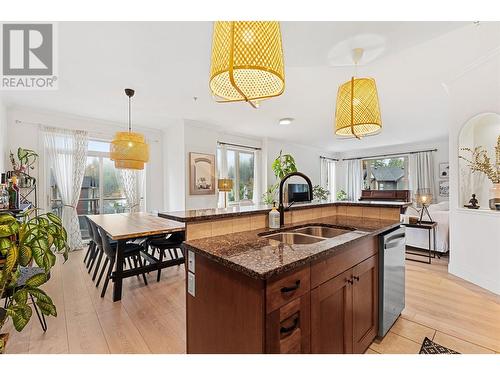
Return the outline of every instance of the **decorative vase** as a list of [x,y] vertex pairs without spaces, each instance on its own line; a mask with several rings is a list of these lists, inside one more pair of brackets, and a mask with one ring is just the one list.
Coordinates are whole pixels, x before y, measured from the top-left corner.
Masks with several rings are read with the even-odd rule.
[[500,183],[494,183],[492,187],[490,189],[490,194],[489,205],[490,209],[494,210],[498,210],[498,206],[496,206],[496,204],[500,204]]

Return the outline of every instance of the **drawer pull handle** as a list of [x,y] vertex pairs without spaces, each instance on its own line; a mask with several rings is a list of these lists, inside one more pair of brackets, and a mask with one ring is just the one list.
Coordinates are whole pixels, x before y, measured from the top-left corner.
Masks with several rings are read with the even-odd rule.
[[282,287],[281,289],[281,293],[288,293],[294,291],[298,289],[300,285],[300,280],[297,280],[295,283],[295,285],[290,287]]
[[357,281],[359,281],[359,276],[353,276],[353,279]]
[[346,279],[345,281],[349,284],[353,284],[353,282],[352,278],[350,279]]
[[294,320],[292,325],[288,327],[280,327],[280,333],[283,334],[289,333],[293,331],[298,327],[299,319],[297,316]]

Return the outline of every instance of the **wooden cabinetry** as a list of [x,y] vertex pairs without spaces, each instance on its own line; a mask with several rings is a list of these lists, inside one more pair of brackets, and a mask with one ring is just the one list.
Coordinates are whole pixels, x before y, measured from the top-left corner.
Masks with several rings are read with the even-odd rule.
[[335,354],[350,353],[363,353],[368,347],[376,335],[378,321],[377,256],[373,256],[321,285],[311,291],[311,353],[331,353]]
[[363,353],[375,337],[378,325],[378,259],[376,238],[371,237],[344,247],[333,255],[266,281],[255,280],[231,270],[200,255],[196,255],[196,296],[187,294],[187,353]]
[[352,292],[352,315],[353,337],[353,353],[364,353],[376,336],[378,328],[378,256],[373,256],[354,267],[352,273],[353,277]]
[[276,310],[268,314],[266,318],[266,353],[281,354],[291,354],[310,353],[310,294],[306,293]]
[[352,296],[351,271],[348,270],[319,286],[311,291],[311,352],[316,353],[333,354],[352,353]]

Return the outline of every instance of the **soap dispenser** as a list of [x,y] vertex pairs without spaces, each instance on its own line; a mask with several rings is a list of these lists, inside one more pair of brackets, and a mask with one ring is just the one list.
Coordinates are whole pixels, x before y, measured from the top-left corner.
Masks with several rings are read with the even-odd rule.
[[273,202],[273,206],[270,212],[269,213],[269,228],[272,229],[279,229],[280,227],[280,214],[276,207],[276,202]]

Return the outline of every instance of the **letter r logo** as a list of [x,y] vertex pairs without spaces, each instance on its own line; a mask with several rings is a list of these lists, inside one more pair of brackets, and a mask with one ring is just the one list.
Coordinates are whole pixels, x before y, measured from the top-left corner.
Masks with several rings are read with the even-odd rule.
[[3,75],[52,75],[53,71],[53,33],[52,24],[3,24]]

